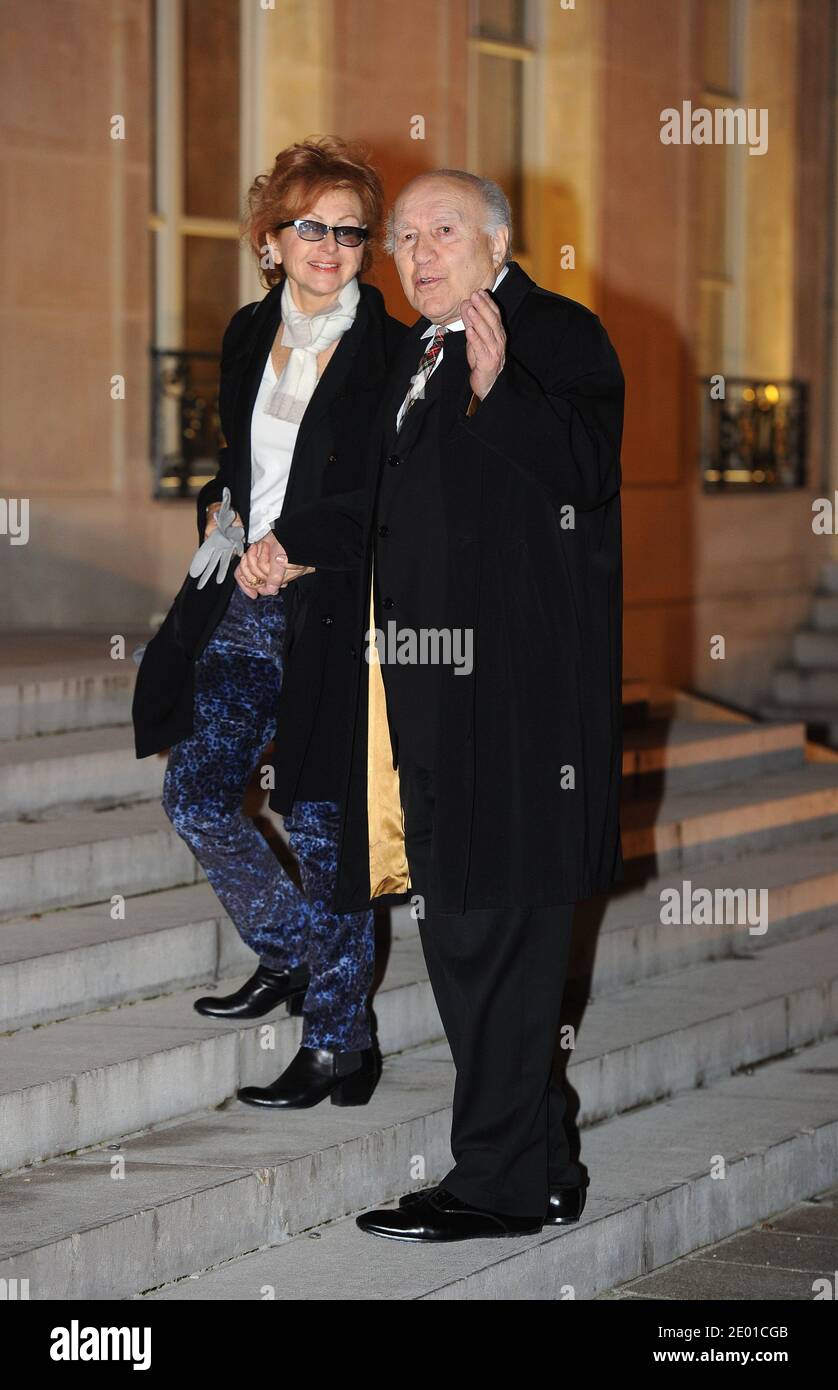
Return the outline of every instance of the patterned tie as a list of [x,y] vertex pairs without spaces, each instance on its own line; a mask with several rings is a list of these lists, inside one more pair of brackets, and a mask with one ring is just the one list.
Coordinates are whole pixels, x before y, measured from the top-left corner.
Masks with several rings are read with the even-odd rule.
[[418,399],[423,398],[426,384],[433,370],[443,346],[443,337],[446,332],[446,326],[439,326],[419,362],[416,372],[412,378],[408,392],[397,416],[397,430],[400,430],[409,411]]

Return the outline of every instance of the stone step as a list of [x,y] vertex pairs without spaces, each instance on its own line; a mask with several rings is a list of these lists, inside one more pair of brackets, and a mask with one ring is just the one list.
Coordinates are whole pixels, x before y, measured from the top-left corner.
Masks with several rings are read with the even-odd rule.
[[[641,886],[577,904],[568,972],[569,982],[586,982],[593,997],[705,960],[718,959],[796,938],[838,922],[838,841],[829,839],[744,855],[736,860],[696,868],[688,879],[682,872],[653,877]],[[674,891],[680,901],[704,889],[713,894],[714,914],[710,923],[701,924],[662,910]],[[727,916],[719,892],[740,892],[741,908]],[[767,930],[751,932],[761,910],[761,890],[765,890]]]
[[838,671],[838,632],[817,630],[812,628],[801,628],[794,633],[792,643],[792,656],[794,664],[805,670]]
[[[127,897],[123,917],[113,917],[110,900],[69,908],[60,908],[31,916],[8,917],[0,922],[0,1032],[88,1013],[120,1003],[172,993],[203,981],[209,988],[236,977],[239,981],[256,968],[257,957],[242,941],[204,877],[197,884]],[[417,926],[409,903],[391,909],[379,912],[379,934],[399,939],[416,936]]]
[[799,719],[805,724],[807,738],[834,748],[838,746],[838,705],[782,706],[774,702],[767,701],[760,704],[756,712],[760,718],[770,721],[786,721],[791,718]]
[[693,869],[705,863],[738,858],[741,854],[828,836],[838,830],[838,763],[808,763],[803,767],[757,777],[745,783],[695,790],[666,789],[659,797],[626,801],[621,810],[622,844],[629,882],[646,872],[651,864],[658,873]]
[[[430,1181],[450,1162],[448,1141],[453,1070],[445,1045],[386,1058],[384,1075],[369,1105],[342,1109],[327,1102],[310,1110],[268,1115],[234,1101],[229,1108],[203,1113],[122,1141],[112,1149],[102,1148],[0,1179],[0,1203],[8,1215],[0,1231],[0,1277],[28,1278],[30,1299],[57,1298],[122,1298],[304,1228],[407,1189],[410,1157],[421,1154]],[[125,1162],[124,1178],[111,1177],[117,1147]]]
[[[201,983],[238,981],[255,968],[256,958],[240,939],[206,881],[194,885],[127,898],[124,918],[112,918],[110,902],[53,911],[36,918],[8,919],[0,925],[0,1031],[75,1016],[128,1001],[176,992]],[[838,920],[838,847],[833,839],[779,849],[701,868],[685,890],[684,874],[660,875],[637,887],[578,904],[568,980],[589,980],[594,996],[702,960],[719,958],[808,933]],[[661,893],[698,891],[753,890],[752,906],[759,910],[761,889],[767,893],[767,932],[753,934],[745,912],[705,924],[663,920]],[[389,910],[389,931],[394,940],[414,939],[418,930],[408,903]],[[386,914],[381,914],[381,932],[386,940]]]
[[[661,1299],[693,1302],[781,1302],[798,1304],[834,1294],[836,1243],[835,1232],[838,1215],[838,1186],[832,1185],[740,1231],[697,1249],[653,1271],[594,1296],[599,1301],[657,1301]],[[807,1328],[806,1349],[815,1348]],[[747,1363],[752,1352],[735,1353]],[[673,1359],[680,1360],[684,1353],[676,1351]],[[799,1367],[799,1349],[794,1355]],[[781,1351],[779,1359],[786,1360],[786,1354]],[[824,1295],[825,1281],[830,1292]]]
[[0,1237],[0,1278],[28,1279],[30,1300],[96,1300],[145,1296],[157,1299],[475,1299],[588,1298],[770,1216],[833,1183],[838,1175],[838,1097],[834,1086],[838,1041],[831,1040],[583,1130],[581,1158],[592,1181],[582,1222],[534,1236],[427,1248],[373,1239],[357,1230],[352,1213],[392,1201],[403,1192],[438,1180],[452,1164],[448,1143],[453,1068],[444,1043],[388,1058],[381,1083],[368,1107],[341,1109],[328,1105],[277,1117],[236,1104],[100,1148],[0,1179],[0,1199],[9,1214]]
[[785,705],[770,699],[764,699],[759,703],[757,714],[760,719],[774,723],[780,722],[787,723],[791,719],[803,723],[808,730],[813,723],[838,721],[838,705],[827,704],[819,705]]
[[[766,1066],[585,1131],[582,1156],[592,1178],[581,1222],[560,1230],[544,1228],[539,1235],[427,1247],[377,1239],[359,1231],[353,1215],[296,1233],[284,1230],[262,1242],[265,1247],[213,1268],[200,1269],[138,1297],[153,1301],[418,1300],[455,1301],[592,1299],[607,1288],[616,1268],[620,1285],[774,1216],[792,1202],[809,1199],[838,1175],[838,1103],[830,1075],[838,1062],[838,1043],[833,1040]],[[723,1178],[708,1172],[716,1154],[725,1160]]]
[[838,594],[838,560],[828,560],[823,563],[819,572],[819,589],[827,594]]
[[787,721],[770,725],[752,723],[650,718],[643,727],[625,730],[623,740],[624,795],[648,795],[652,783],[674,789],[707,788],[744,780],[755,775],[803,766],[805,759],[805,727],[801,722]]
[[161,797],[166,759],[158,757],[137,760],[130,729],[115,727],[25,738],[0,744],[0,820],[28,818],[53,808],[88,802],[88,809]]
[[[193,1012],[192,1001],[209,991],[204,986],[15,1032],[0,1039],[0,1171],[6,1171],[227,1101],[244,1082],[268,1082],[288,1064],[299,1046],[301,1019],[288,1016],[284,1005],[268,1018],[240,1025],[205,1018]],[[373,1001],[383,1051],[396,1052],[443,1036],[418,940],[392,943],[384,979]],[[234,988],[245,975],[230,982]]]
[[0,739],[12,739],[129,723],[136,668],[131,658],[129,645],[127,658],[113,661],[107,657],[76,659],[14,665],[4,664],[0,671]]
[[[126,896],[195,882],[203,875],[185,843],[178,837],[158,803],[93,811],[82,809],[68,810],[40,821],[0,824],[0,915],[24,915],[55,908],[97,902],[116,894]],[[624,857],[644,872],[651,857],[660,871],[692,866],[805,839],[824,837],[838,829],[838,765],[811,764],[752,778],[743,784],[694,789],[666,788],[661,795],[625,801],[622,811]]]
[[160,804],[149,803],[97,812],[77,809],[42,821],[0,824],[0,914],[27,914],[52,908],[96,902],[118,893],[126,897],[151,890],[193,883],[203,875],[193,855],[171,826]]
[[[157,798],[162,794],[165,757],[135,758],[130,728],[117,727],[38,736],[0,743],[0,820],[29,819],[80,803],[87,810]],[[804,727],[799,723],[768,725],[655,719],[625,732],[623,765],[626,793],[656,782],[674,787],[713,786],[765,772],[801,765],[804,759]]]
[[[80,802],[90,809],[161,797],[166,757],[135,758],[130,728],[116,726],[0,742],[0,820],[30,818]],[[800,765],[804,757],[804,726],[791,722],[773,726],[657,719],[625,731],[623,769],[628,788],[655,779],[665,780],[667,786],[709,786],[771,770]]]
[[791,666],[783,666],[774,671],[771,681],[771,700],[784,708],[793,707],[802,711],[810,707],[826,705],[832,706],[838,714],[838,670],[807,670]]
[[650,686],[647,681],[638,679],[624,679],[622,683],[622,723],[624,731],[642,726],[648,718],[651,696]]
[[833,632],[838,631],[838,594],[815,593],[810,614],[810,621],[812,628],[822,632]]
[[[110,658],[110,634],[13,634],[5,643],[4,659],[0,668],[0,741],[131,723],[131,704],[137,669],[132,657],[133,649],[148,641],[149,634],[126,634],[125,658]],[[626,680],[623,684],[623,703],[633,719],[647,706],[650,688],[645,680]]]
[[648,704],[651,698],[651,688],[648,681],[642,678],[625,677],[622,682],[622,697],[623,703],[639,703]]
[[255,969],[258,958],[242,942],[207,882],[127,898],[124,918],[112,919],[110,902],[51,912],[36,918],[8,919],[0,925],[0,1032],[86,1013],[121,1003],[179,990]]
[[[16,1032],[0,1041],[0,1170],[7,1171],[224,1102],[243,1084],[267,1084],[285,1067],[298,1047],[300,1019],[277,1015],[273,1033],[265,1033],[265,1021],[241,1026],[202,1018],[191,1011],[191,1001],[205,990],[195,990]],[[588,1004],[571,1066],[577,1068],[585,1122],[591,1123],[819,1039],[838,1028],[838,927],[732,958],[698,965],[617,991]],[[374,1000],[382,1048],[393,1053],[443,1036],[418,941],[393,942],[383,983]]]

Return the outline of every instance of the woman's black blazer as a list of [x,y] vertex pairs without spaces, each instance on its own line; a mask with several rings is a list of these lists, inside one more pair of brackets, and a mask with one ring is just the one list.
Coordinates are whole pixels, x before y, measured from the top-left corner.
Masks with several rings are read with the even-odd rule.
[[[293,582],[283,591],[288,606],[283,683],[277,713],[274,807],[288,812],[295,800],[338,800],[342,790],[350,724],[350,696],[358,655],[354,651],[358,571],[322,571]],[[387,313],[379,290],[362,283],[356,319],[340,340],[317,385],[300,424],[281,515],[320,498],[361,488],[365,478],[365,452],[389,366],[408,329]],[[137,757],[162,751],[191,733],[195,663],[225,611],[235,582],[233,564],[221,586],[212,578],[202,590],[188,575],[159,631],[149,642],[139,668],[132,709]],[[197,537],[202,540],[208,506],[229,486],[233,505],[248,530],[251,480],[250,420],[265,363],[280,324],[282,285],[277,285],[257,304],[244,306],[232,318],[223,338],[218,405],[225,444],[221,451],[219,472],[198,496]]]

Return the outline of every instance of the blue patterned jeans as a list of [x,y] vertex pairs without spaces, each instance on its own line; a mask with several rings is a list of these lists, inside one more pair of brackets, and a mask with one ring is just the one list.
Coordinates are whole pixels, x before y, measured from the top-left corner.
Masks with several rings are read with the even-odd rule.
[[343,1051],[363,1050],[371,1045],[367,1001],[374,969],[373,911],[337,915],[330,909],[336,874],[341,809],[333,802],[298,801],[284,821],[292,852],[298,861],[304,894],[300,892],[242,806],[245,789],[275,731],[275,717],[282,676],[282,650],[285,628],[285,592],[250,600],[235,586],[226,612],[196,664],[193,733],[170,749],[162,802],[171,823],[192,850],[241,937],[267,967],[281,971],[308,965],[310,980],[303,1007],[302,1046]]

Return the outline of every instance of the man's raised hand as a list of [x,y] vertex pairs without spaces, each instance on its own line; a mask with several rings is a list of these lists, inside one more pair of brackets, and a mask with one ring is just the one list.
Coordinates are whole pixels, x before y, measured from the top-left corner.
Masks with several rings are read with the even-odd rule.
[[465,325],[467,361],[471,370],[470,383],[472,391],[481,400],[485,398],[503,368],[505,361],[506,336],[498,307],[484,288],[474,293],[460,304],[461,317]]

